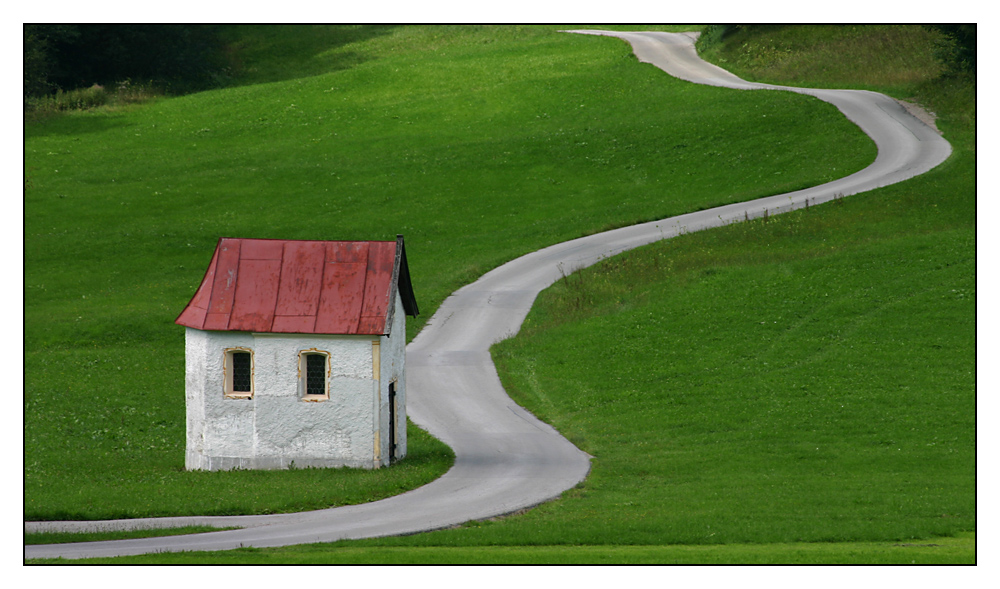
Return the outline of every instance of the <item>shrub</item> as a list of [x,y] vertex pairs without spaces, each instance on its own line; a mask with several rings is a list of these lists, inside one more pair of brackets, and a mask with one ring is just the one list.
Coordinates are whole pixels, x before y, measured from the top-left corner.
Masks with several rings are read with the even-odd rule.
[[135,84],[129,79],[116,84],[114,92],[110,92],[101,85],[95,84],[88,88],[66,91],[58,90],[53,94],[37,97],[25,97],[25,111],[27,116],[34,117],[44,116],[68,111],[93,109],[99,107],[114,107],[145,102],[156,96],[162,95],[162,91],[150,84]]
[[954,72],[976,72],[976,24],[954,24],[952,25],[932,25],[930,28],[943,34],[943,39],[936,44],[935,56]]
[[43,111],[83,110],[107,104],[109,96],[104,87],[96,84],[88,88],[68,91],[57,90],[55,94],[42,97],[29,101],[34,110]]

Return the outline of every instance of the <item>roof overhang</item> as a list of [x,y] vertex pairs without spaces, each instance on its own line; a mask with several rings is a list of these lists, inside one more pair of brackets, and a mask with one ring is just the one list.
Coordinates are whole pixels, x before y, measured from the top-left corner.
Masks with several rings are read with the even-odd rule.
[[200,287],[175,322],[188,327],[205,330],[277,333],[389,335],[395,308],[395,297],[399,295],[405,314],[416,316],[418,312],[402,238],[400,234],[395,241],[318,241],[220,238]]

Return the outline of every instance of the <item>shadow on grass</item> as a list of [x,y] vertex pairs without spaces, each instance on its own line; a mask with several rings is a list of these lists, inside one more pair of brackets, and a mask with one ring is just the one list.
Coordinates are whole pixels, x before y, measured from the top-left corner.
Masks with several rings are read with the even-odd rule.
[[[206,90],[285,81],[350,69],[372,59],[370,55],[354,51],[338,51],[342,47],[392,33],[397,25],[228,25],[219,27],[218,34],[225,54],[222,61],[228,64],[226,71],[219,72],[211,86],[173,94],[179,95]],[[44,136],[89,134],[127,126],[128,116],[71,116],[81,111],[69,111],[26,118],[24,133],[25,139]]]
[[397,25],[234,25],[224,27],[220,32],[228,59],[234,72],[234,78],[226,86],[240,86],[283,81],[349,69],[371,59],[362,53],[336,50],[341,47],[391,33]]
[[60,112],[33,121],[24,125],[24,139],[57,135],[73,136],[104,132],[113,129],[132,126],[127,117],[121,116],[73,116],[69,114]]

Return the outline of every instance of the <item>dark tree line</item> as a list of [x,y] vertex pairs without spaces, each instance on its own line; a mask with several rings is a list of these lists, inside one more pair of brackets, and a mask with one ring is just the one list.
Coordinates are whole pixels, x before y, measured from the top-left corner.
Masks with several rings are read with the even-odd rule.
[[952,70],[976,72],[976,24],[945,24],[943,25],[932,25],[933,28],[941,32],[948,40],[939,50],[939,56]]
[[224,66],[222,45],[218,37],[218,27],[209,25],[118,25],[26,24],[23,29],[24,51],[24,97],[43,95],[59,89],[68,90],[87,87],[95,84],[108,85],[126,80],[163,85],[179,91],[183,91],[207,87],[215,81]]

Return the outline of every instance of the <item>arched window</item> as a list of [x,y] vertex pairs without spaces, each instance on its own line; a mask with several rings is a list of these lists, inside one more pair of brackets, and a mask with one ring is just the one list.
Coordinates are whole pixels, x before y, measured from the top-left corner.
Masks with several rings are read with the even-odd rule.
[[320,401],[329,399],[329,378],[330,366],[328,353],[313,349],[300,352],[299,366],[300,382],[300,394],[302,399],[308,401]]
[[234,348],[226,350],[225,365],[224,369],[225,375],[224,393],[227,398],[249,399],[253,397],[254,388],[253,383],[253,357],[252,350],[245,348]]

